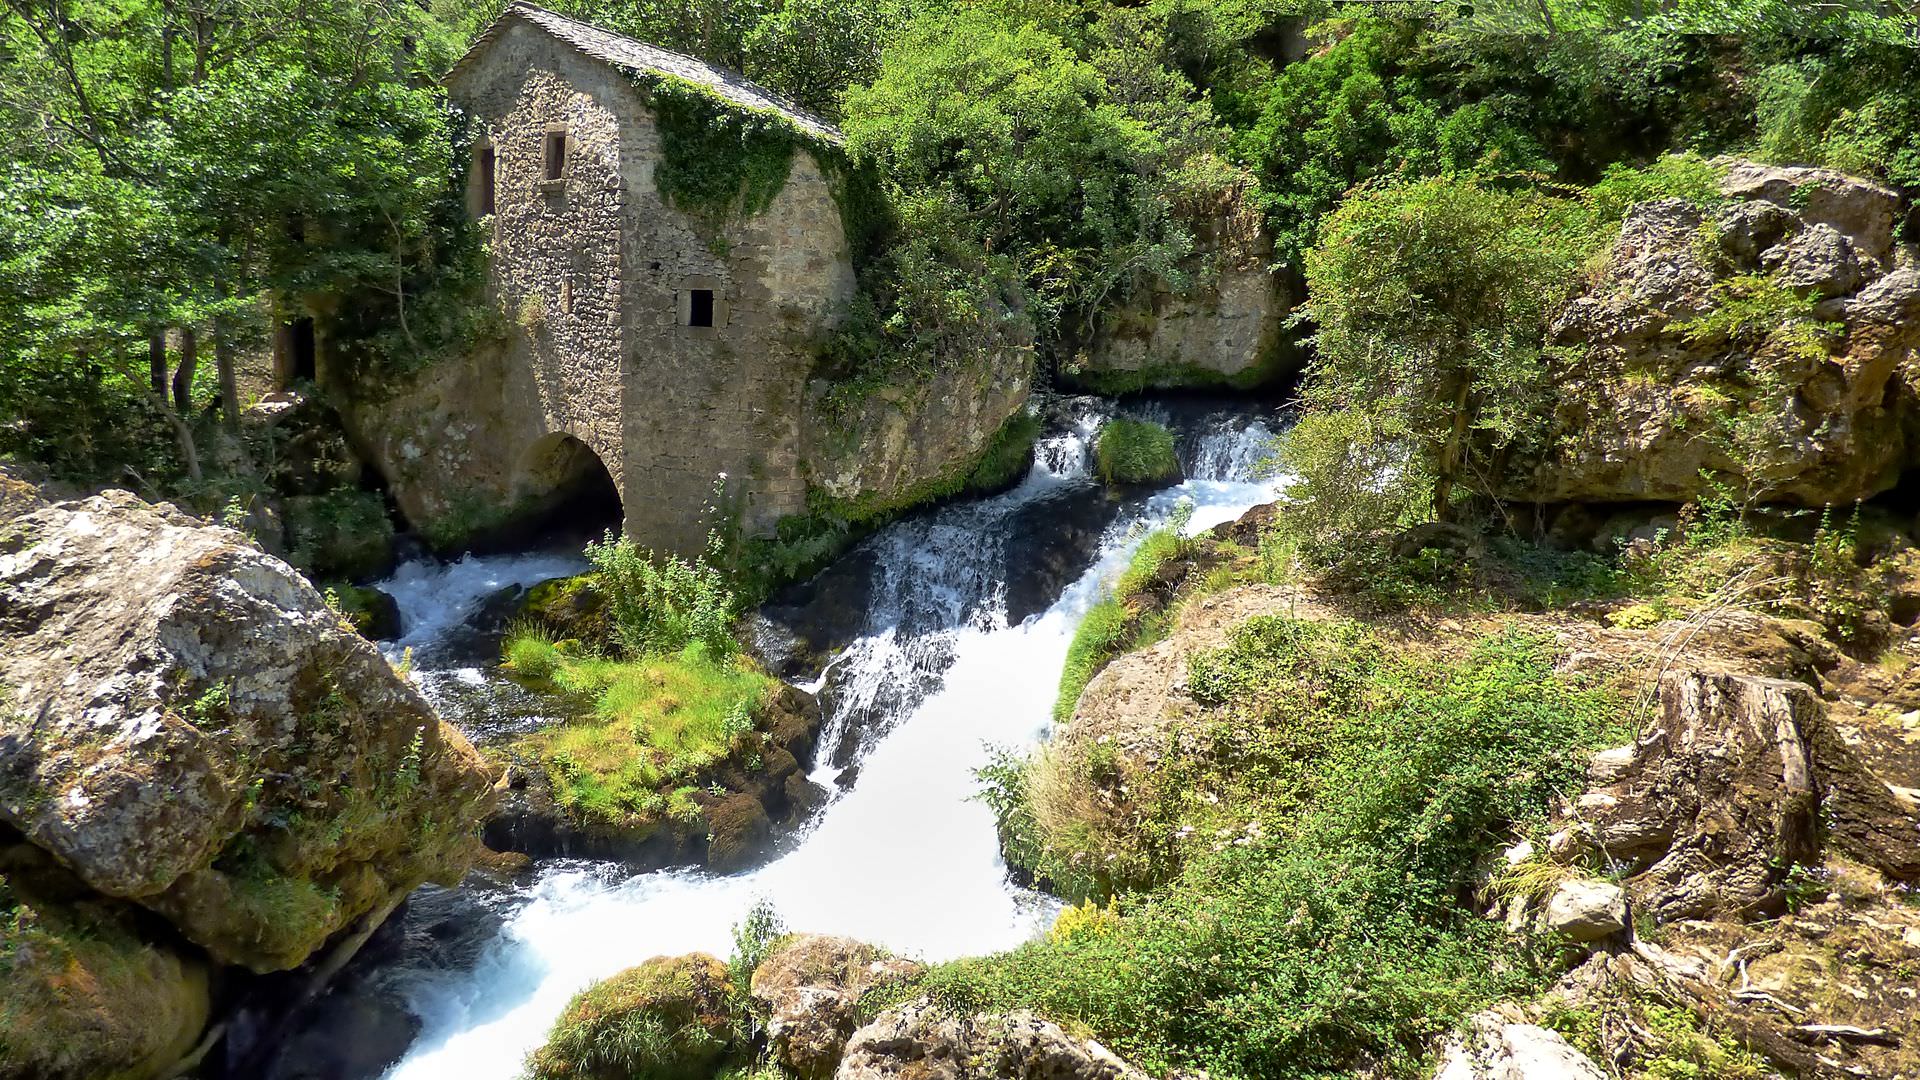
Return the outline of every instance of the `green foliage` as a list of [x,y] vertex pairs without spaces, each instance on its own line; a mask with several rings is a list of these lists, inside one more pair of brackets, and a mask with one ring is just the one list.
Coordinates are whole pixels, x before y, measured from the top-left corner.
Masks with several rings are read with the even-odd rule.
[[609,660],[583,652],[575,642],[555,641],[541,630],[521,626],[511,633],[502,647],[508,671],[517,678],[590,704],[584,712],[561,725],[536,732],[516,741],[508,752],[532,763],[550,779],[556,802],[578,821],[601,826],[639,829],[669,817],[699,817],[700,809],[675,791],[746,747],[777,684],[745,657],[711,654],[695,644],[676,654],[653,653],[636,660]]
[[1168,526],[1149,533],[1136,548],[1120,576],[1083,615],[1070,644],[1053,710],[1057,724],[1069,720],[1086,686],[1114,657],[1156,641],[1166,630],[1172,614],[1163,597],[1157,606],[1142,603],[1142,595],[1168,562],[1189,556],[1195,542],[1182,534],[1191,512],[1191,504],[1183,503]]
[[939,966],[916,989],[958,1010],[1030,1007],[1086,1030],[1147,1070],[1202,1069],[1221,1078],[1345,1075],[1362,1060],[1390,1075],[1413,1075],[1433,1039],[1486,1001],[1543,984],[1545,956],[1478,916],[1471,903],[1475,862],[1515,830],[1544,822],[1552,801],[1582,782],[1582,750],[1602,744],[1618,712],[1611,697],[1557,678],[1545,644],[1516,632],[1495,634],[1463,657],[1447,660],[1384,645],[1356,627],[1264,618],[1246,623],[1223,649],[1193,661],[1211,705],[1202,728],[1166,749],[1153,771],[1128,774],[1147,830],[1181,856],[1153,891],[1120,897],[1116,919],[1094,932],[1060,933],[1002,955]]
[[[1365,513],[1377,528],[1426,515],[1445,521],[1453,515],[1455,494],[1484,494],[1493,458],[1540,435],[1550,411],[1553,383],[1541,350],[1547,314],[1579,284],[1578,268],[1595,244],[1590,222],[1581,206],[1525,191],[1509,192],[1470,179],[1443,177],[1356,192],[1324,224],[1320,241],[1307,257],[1309,309],[1319,328],[1310,383],[1303,394],[1311,417],[1347,413],[1345,420],[1308,423],[1307,438],[1286,443],[1282,457],[1306,482],[1301,498],[1330,497],[1338,504],[1312,513],[1316,520],[1362,524]],[[1413,499],[1415,477],[1432,480],[1424,512]],[[1342,433],[1359,437],[1350,451],[1334,445]],[[1365,493],[1342,498],[1331,489],[1339,483]]]
[[755,900],[742,920],[732,928],[733,950],[728,959],[729,976],[736,992],[736,1008],[751,1017],[752,1002],[749,993],[753,974],[789,935],[772,902],[763,897]]
[[1172,431],[1157,422],[1117,416],[1102,426],[1095,448],[1097,470],[1103,481],[1111,485],[1132,485],[1164,483],[1179,479],[1180,469]]
[[1831,52],[1785,59],[1758,72],[1754,94],[1759,132],[1757,151],[1766,159],[1790,164],[1814,163],[1904,186],[1920,185],[1920,90],[1915,89],[1920,67],[1913,48],[1859,40],[1842,43]]
[[796,148],[820,142],[777,114],[743,109],[695,85],[666,77],[648,77],[642,80],[661,133],[661,158],[653,173],[655,185],[668,201],[706,226],[712,240],[729,221],[753,216],[768,208],[786,183]]
[[702,561],[640,552],[628,538],[608,533],[601,541],[588,546],[586,553],[595,566],[619,643],[632,657],[675,652],[696,645],[715,656],[729,656],[739,648],[731,630],[736,611],[735,597],[724,573]]
[[1032,464],[1034,442],[1041,431],[1042,423],[1038,415],[1023,408],[997,430],[966,480],[966,490],[978,492],[994,492],[1011,486],[1026,476]]

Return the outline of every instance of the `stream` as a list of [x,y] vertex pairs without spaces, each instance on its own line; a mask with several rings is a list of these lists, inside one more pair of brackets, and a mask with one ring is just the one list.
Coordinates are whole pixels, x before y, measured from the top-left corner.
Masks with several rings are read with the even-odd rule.
[[[481,900],[497,928],[460,965],[399,961],[381,975],[422,1023],[408,1054],[386,1074],[392,1080],[511,1080],[571,997],[588,984],[655,955],[702,950],[726,957],[734,925],[763,898],[794,931],[846,934],[929,962],[1008,949],[1044,930],[1058,911],[1057,900],[1013,884],[998,853],[991,813],[976,799],[976,772],[998,747],[1027,748],[1046,737],[1062,665],[1076,624],[1145,533],[1189,503],[1188,532],[1201,531],[1272,499],[1277,485],[1254,476],[1278,421],[1270,413],[1181,402],[1127,407],[1175,427],[1188,479],[1164,490],[1113,500],[1089,476],[1090,443],[1110,407],[1084,402],[1036,446],[1034,469],[1013,491],[912,516],[870,537],[841,562],[859,571],[836,599],[862,603],[852,635],[824,670],[798,679],[828,710],[813,779],[839,792],[767,865],[728,877],[686,868],[635,874],[611,863],[544,861],[528,883]],[[577,554],[550,552],[409,564],[383,585],[402,607],[404,637],[384,645],[394,655],[410,651],[417,678],[448,717],[477,736],[543,721],[536,707],[516,696],[459,637],[489,594],[580,570]]]

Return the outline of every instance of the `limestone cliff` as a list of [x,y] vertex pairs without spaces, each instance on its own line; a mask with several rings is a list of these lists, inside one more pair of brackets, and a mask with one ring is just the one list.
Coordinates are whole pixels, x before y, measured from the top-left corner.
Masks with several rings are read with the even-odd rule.
[[1907,207],[1898,193],[1837,172],[1736,162],[1726,172],[1718,205],[1700,206],[1678,198],[1658,201],[1631,210],[1595,282],[1554,318],[1548,341],[1561,365],[1559,405],[1544,454],[1520,465],[1506,492],[1514,498],[1545,503],[1693,499],[1715,482],[1742,496],[1810,505],[1841,504],[1888,490],[1915,457],[1915,350],[1920,347],[1920,255],[1896,233]]
[[1194,250],[1179,264],[1179,283],[1152,274],[1134,283],[1125,298],[1101,314],[1087,339],[1061,364],[1064,381],[1104,394],[1187,386],[1251,386],[1290,373],[1295,357],[1283,323],[1294,302],[1283,277],[1272,270],[1273,246],[1258,209],[1247,201],[1251,180],[1227,189],[1205,205],[1184,208],[1183,218],[1195,241]]
[[[132,1024],[132,1036],[66,1044],[31,1041],[17,1027],[0,1054],[0,1076],[149,1076],[196,1038],[208,1015],[206,971],[229,966],[267,973],[299,966],[337,934],[384,914],[417,884],[456,879],[470,862],[491,778],[476,754],[370,644],[351,632],[303,577],[238,534],[118,491],[31,510],[0,527],[0,870],[9,907],[30,913],[35,947],[1,953],[6,1017],[74,1034],[91,1024]],[[60,990],[62,956],[96,971],[100,997],[90,1004]]]

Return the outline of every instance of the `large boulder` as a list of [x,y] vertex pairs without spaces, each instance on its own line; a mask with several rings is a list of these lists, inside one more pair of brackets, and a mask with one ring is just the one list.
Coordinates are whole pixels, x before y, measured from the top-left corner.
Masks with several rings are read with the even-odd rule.
[[1055,1024],[1028,1012],[988,1015],[957,1015],[922,999],[888,1010],[851,1036],[835,1080],[1147,1080],[1145,1075],[1093,1040],[1072,1036]]
[[350,631],[309,582],[238,534],[117,492],[28,512],[0,542],[0,820],[65,866],[91,891],[150,909],[219,963],[265,972],[297,967],[337,933],[429,880],[457,880],[475,853],[474,832],[489,797],[490,774],[471,747],[369,643]]
[[751,996],[768,1016],[766,1033],[774,1058],[803,1080],[825,1080],[833,1075],[855,1026],[856,1010],[862,998],[873,989],[914,977],[924,966],[912,961],[890,957],[874,947],[848,938],[822,935],[798,935],[786,941],[762,962],[752,977]]
[[210,1017],[209,968],[192,950],[144,939],[132,905],[101,899],[73,899],[73,885],[39,853],[0,840],[0,943],[0,1080],[96,1080],[101,1077],[141,1080],[163,1074],[191,1050]]
[[721,1060],[740,1041],[732,1013],[731,986],[726,965],[708,954],[696,953],[683,956],[653,958],[597,984],[576,996],[558,1019],[546,1043],[528,1059],[525,1076],[537,1080],[708,1080]]
[[1553,317],[1548,334],[1561,391],[1548,452],[1521,465],[1505,486],[1507,496],[1542,503],[1692,501],[1711,479],[1765,499],[1817,506],[1845,503],[1889,490],[1914,456],[1909,433],[1914,413],[1910,368],[1920,341],[1920,273],[1896,247],[1894,225],[1903,204],[1898,193],[1840,173],[1734,162],[1725,175],[1718,208],[1670,198],[1632,209],[1597,279]]
[[983,351],[934,372],[889,380],[854,398],[841,385],[818,379],[810,386],[804,425],[803,467],[813,488],[860,517],[875,517],[961,491],[1007,427],[1025,409],[1033,382],[1034,354],[1026,345],[1009,345]]

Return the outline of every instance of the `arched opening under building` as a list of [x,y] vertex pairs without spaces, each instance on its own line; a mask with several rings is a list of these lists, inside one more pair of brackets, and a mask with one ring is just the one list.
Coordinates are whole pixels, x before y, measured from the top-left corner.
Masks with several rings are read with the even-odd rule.
[[516,515],[509,529],[522,542],[594,539],[610,529],[618,531],[624,519],[621,498],[611,474],[599,456],[577,437],[555,432],[542,438],[526,451],[516,485]]

